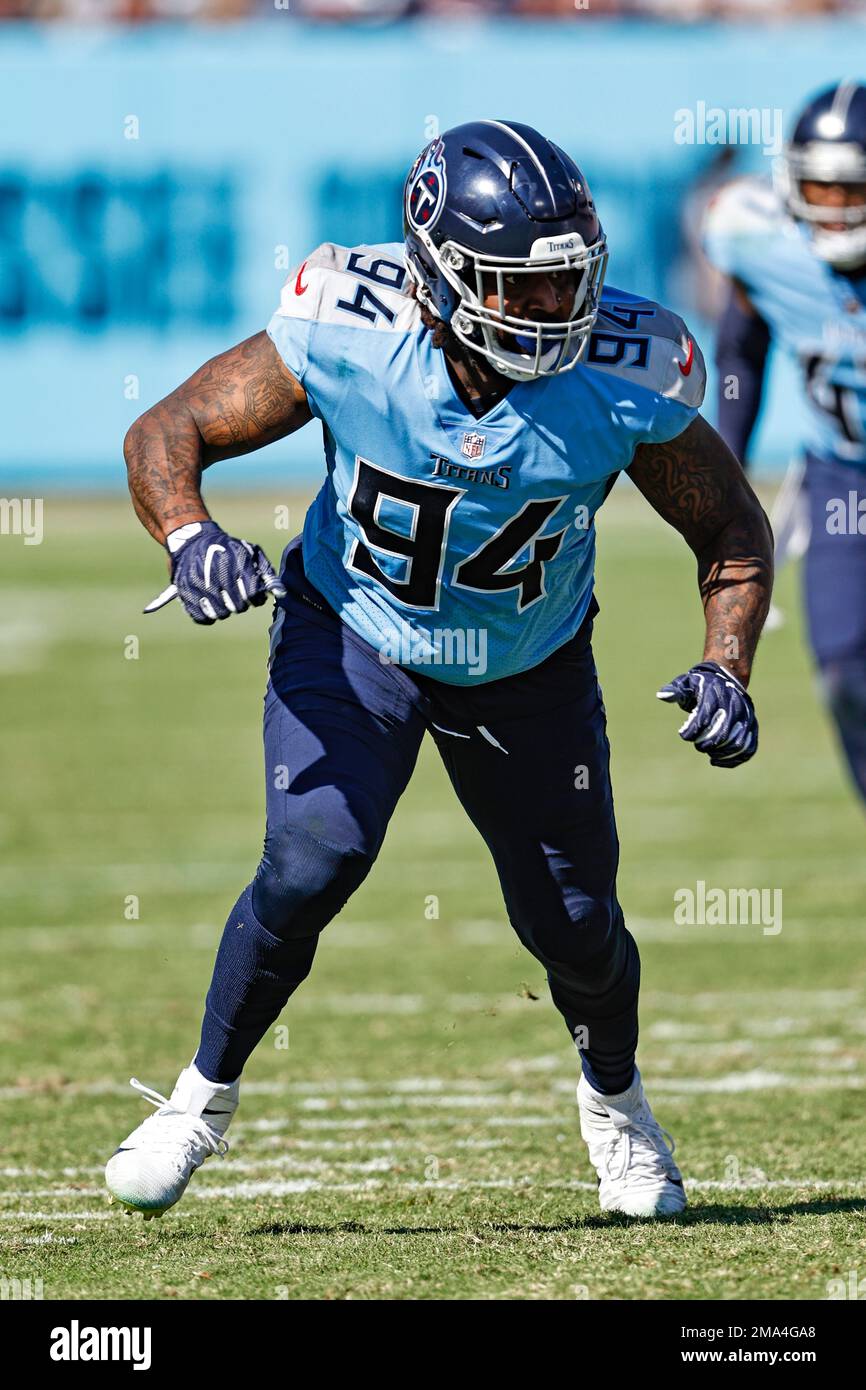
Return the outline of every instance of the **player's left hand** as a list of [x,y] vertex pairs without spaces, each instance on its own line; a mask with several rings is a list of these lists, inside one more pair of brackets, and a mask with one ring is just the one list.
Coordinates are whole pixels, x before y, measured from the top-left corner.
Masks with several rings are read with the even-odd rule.
[[689,715],[678,731],[683,739],[693,743],[698,750],[708,755],[712,766],[735,767],[751,758],[758,747],[758,723],[753,703],[746,689],[736,677],[716,662],[706,660],[674,679],[657,692],[657,698],[678,705]]

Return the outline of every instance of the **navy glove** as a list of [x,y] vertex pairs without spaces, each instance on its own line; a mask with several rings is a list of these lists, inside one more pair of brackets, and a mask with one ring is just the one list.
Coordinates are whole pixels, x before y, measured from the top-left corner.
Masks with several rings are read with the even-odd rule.
[[681,737],[709,756],[712,766],[735,767],[751,758],[758,747],[758,723],[751,697],[738,679],[716,662],[706,661],[693,667],[686,673],[675,678],[657,693],[658,699],[677,704],[689,715],[678,731]]
[[167,536],[167,544],[172,556],[172,585],[146,607],[145,613],[154,611],[177,596],[188,614],[197,624],[207,625],[266,602],[268,596],[283,597],[286,592],[261,547],[229,536],[214,522],[209,520],[181,526]]

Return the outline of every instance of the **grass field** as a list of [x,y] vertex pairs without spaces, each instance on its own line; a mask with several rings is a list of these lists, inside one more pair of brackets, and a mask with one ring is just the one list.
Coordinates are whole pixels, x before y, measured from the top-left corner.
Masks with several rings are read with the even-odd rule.
[[[41,1279],[45,1298],[826,1299],[828,1280],[866,1273],[864,827],[817,703],[801,636],[796,572],[783,573],[777,595],[789,622],[763,642],[753,688],[763,728],[759,757],[734,773],[715,770],[676,738],[677,714],[654,699],[656,688],[699,656],[700,618],[690,555],[634,493],[617,489],[601,520],[596,653],[609,719],[622,854],[620,895],[643,956],[641,1067],[658,1119],[674,1133],[692,1204],[675,1223],[650,1226],[600,1215],[574,1104],[577,1063],[538,966],[512,938],[485,849],[453,799],[432,746],[426,748],[374,873],[323,938],[314,973],[284,1012],[288,1033],[266,1039],[251,1061],[227,1160],[210,1160],[172,1213],[146,1225],[105,1205],[104,1159],[148,1110],[126,1083],[133,1075],[166,1094],[196,1046],[203,997],[225,914],[256,865],[262,832],[260,726],[267,620],[261,611],[212,629],[197,629],[175,608],[145,620],[139,609],[163,585],[162,561],[123,501],[46,500],[44,544],[0,538],[2,978],[2,1277]],[[783,929],[674,925],[673,893],[701,879],[709,886],[782,889]],[[222,524],[278,552],[287,535],[274,529],[274,498],[225,498],[215,506]],[[429,894],[439,896],[438,921],[424,915]],[[299,527],[304,500],[292,497],[292,521]]]

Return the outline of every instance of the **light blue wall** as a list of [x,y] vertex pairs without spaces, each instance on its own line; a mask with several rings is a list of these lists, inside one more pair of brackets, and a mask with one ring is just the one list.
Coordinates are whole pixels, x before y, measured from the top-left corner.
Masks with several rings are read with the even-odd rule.
[[[302,25],[283,12],[257,24],[227,28],[104,30],[3,26],[0,32],[0,375],[2,483],[33,487],[121,479],[120,442],[130,421],[207,357],[266,324],[284,273],[275,267],[275,247],[286,245],[295,261],[322,238],[372,240],[397,233],[399,179],[437,120],[443,128],[482,113],[527,121],[548,133],[577,157],[592,184],[612,249],[612,283],[667,298],[689,315],[688,292],[676,266],[680,199],[717,149],[674,141],[676,110],[706,106],[780,108],[786,128],[803,97],[866,52],[866,26],[818,21],[795,26],[676,28],[589,20],[584,13],[565,23],[430,23],[364,28]],[[275,482],[318,465],[318,438],[311,431],[256,458],[221,466],[225,479]],[[778,378],[762,437],[761,456],[778,463],[794,444],[791,376]],[[742,167],[769,167],[759,149],[742,150]],[[138,401],[124,396],[129,376],[141,383]],[[138,118],[139,139],[125,139],[125,120]]]

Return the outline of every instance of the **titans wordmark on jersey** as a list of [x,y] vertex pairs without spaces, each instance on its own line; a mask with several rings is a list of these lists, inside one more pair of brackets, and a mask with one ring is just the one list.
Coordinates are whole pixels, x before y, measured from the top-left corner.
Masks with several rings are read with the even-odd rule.
[[594,517],[619,471],[628,467],[638,443],[669,440],[686,428],[702,401],[705,379],[702,357],[681,320],[657,304],[607,288],[585,362],[558,376],[518,384],[480,420],[468,411],[454,390],[441,349],[434,348],[411,291],[400,243],[350,248],[325,243],[289,276],[267,331],[322,424],[327,477],[305,520],[303,548],[306,575],[350,627],[388,658],[418,666],[445,683],[462,685],[497,679],[534,667],[577,632],[592,599],[595,543]]
[[716,195],[707,212],[703,239],[709,259],[722,271],[740,282],[779,345],[799,363],[809,406],[809,431],[805,445],[819,455],[866,467],[866,274],[853,277],[836,271],[815,256],[809,247],[808,232],[790,217],[772,187],[760,178],[737,179]]

